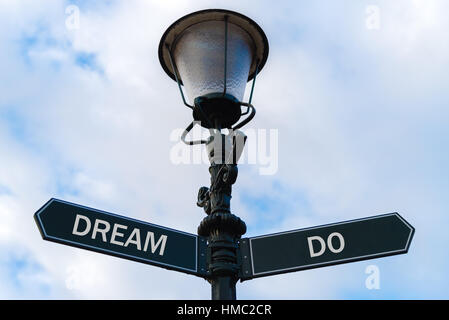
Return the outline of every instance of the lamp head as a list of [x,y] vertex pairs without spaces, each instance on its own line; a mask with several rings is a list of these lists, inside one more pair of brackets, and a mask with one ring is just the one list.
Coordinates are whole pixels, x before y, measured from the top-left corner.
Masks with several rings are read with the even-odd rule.
[[246,83],[255,77],[265,64],[268,56],[268,40],[261,28],[251,19],[236,12],[220,9],[209,9],[192,13],[181,18],[172,24],[162,36],[159,46],[159,59],[165,72],[180,85],[184,85],[187,96],[194,104],[193,118],[201,122],[204,127],[212,127],[229,128],[239,120],[241,115],[241,103],[245,91]]

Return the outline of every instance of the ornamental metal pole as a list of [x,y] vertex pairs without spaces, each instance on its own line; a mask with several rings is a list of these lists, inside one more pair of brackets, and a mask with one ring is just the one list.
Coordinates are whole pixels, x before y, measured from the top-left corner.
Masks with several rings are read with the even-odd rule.
[[212,163],[209,169],[211,176],[211,188],[204,187],[200,188],[198,196],[198,206],[203,207],[207,215],[202,221],[198,229],[198,235],[208,237],[208,272],[210,275],[207,280],[211,283],[211,290],[212,300],[236,300],[236,283],[239,278],[239,264],[237,251],[238,249],[238,240],[246,231],[246,225],[241,219],[230,212],[230,203],[232,187],[236,180],[237,176],[237,165],[233,164],[216,164]]
[[[193,121],[182,134],[181,140],[188,145],[205,144],[207,148],[219,145],[219,140],[228,142],[221,146],[228,145],[239,152],[231,152],[232,162],[218,161],[217,154],[226,155],[231,151],[221,147],[216,150],[208,150],[208,155],[211,162],[209,169],[211,180],[210,188],[204,187],[200,188],[197,203],[207,214],[198,227],[198,235],[207,238],[207,271],[205,278],[211,283],[212,299],[236,300],[236,283],[241,275],[241,264],[239,250],[239,240],[246,231],[246,225],[241,219],[231,213],[230,206],[232,187],[237,177],[237,162],[246,139],[239,129],[254,118],[256,111],[251,103],[256,76],[263,67],[268,57],[268,39],[259,25],[248,17],[236,12],[220,9],[206,9],[189,14],[174,22],[164,33],[159,44],[159,59],[163,68],[170,77],[177,82],[184,104],[193,110]],[[186,140],[187,135],[192,129],[196,122],[210,131],[213,138],[218,140]],[[242,102],[246,82],[253,80],[249,101]],[[193,99],[193,105],[188,104],[184,96],[182,84]],[[221,51],[223,47],[223,75],[216,65],[221,62]],[[226,136],[221,133],[222,128],[233,132],[233,136]],[[222,21],[223,33],[218,29]],[[231,144],[226,138],[234,139]],[[242,106],[248,107],[242,112]],[[204,86],[206,80],[210,85]],[[238,140],[243,143],[234,143]]]

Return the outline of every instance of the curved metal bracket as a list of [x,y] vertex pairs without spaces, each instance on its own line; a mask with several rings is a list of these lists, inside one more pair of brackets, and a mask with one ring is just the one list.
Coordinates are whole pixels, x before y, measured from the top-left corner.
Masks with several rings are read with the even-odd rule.
[[256,113],[256,108],[255,110],[254,106],[249,103],[245,103],[241,102],[240,104],[249,108],[243,113],[240,115],[245,115],[249,113],[251,109],[251,111],[250,115],[245,119],[233,127],[232,130],[236,130],[242,127],[246,124],[253,119]]
[[181,136],[181,140],[186,144],[189,145],[206,144],[207,142],[207,140],[196,140],[186,141],[186,137],[189,132],[190,132],[193,127],[195,123],[196,122],[193,122],[189,124],[189,125],[184,131]]

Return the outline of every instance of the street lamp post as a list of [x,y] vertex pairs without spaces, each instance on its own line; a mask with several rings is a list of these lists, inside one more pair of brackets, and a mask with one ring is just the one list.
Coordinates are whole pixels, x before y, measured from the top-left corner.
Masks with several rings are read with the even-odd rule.
[[[200,187],[198,194],[197,205],[203,208],[207,216],[201,222],[198,228],[198,236],[137,220],[52,198],[35,213],[34,217],[43,239],[51,241],[145,263],[198,276],[207,279],[211,284],[213,300],[236,300],[236,280],[244,281],[260,277],[406,253],[407,254],[415,229],[397,213],[393,213],[273,234],[240,239],[246,231],[246,225],[241,219],[231,213],[230,204],[232,189],[238,174],[237,164],[247,138],[240,129],[254,117],[256,108],[251,104],[256,76],[265,64],[268,54],[268,43],[265,34],[254,21],[238,13],[226,10],[215,9],[195,12],[178,20],[169,27],[162,37],[159,47],[159,59],[166,73],[177,82],[184,104],[193,110],[193,120],[181,135],[182,141],[189,145],[205,144],[210,163],[209,171],[211,178],[210,187]],[[210,136],[205,140],[187,140],[187,136],[196,123],[209,130]],[[248,102],[242,102],[246,83],[253,80]],[[184,95],[183,85],[193,104],[189,104]],[[145,242],[141,242],[140,233],[146,234]],[[116,239],[127,239],[125,243]]]
[[[179,19],[168,28],[162,37],[159,47],[159,58],[163,68],[169,76],[177,82],[184,104],[193,111],[193,121],[180,137],[187,145],[205,144],[210,162],[211,184],[209,188],[201,187],[198,193],[197,205],[203,208],[207,215],[201,222],[198,228],[198,235],[208,238],[207,262],[207,279],[211,284],[213,300],[236,300],[236,285],[241,268],[238,254],[240,237],[246,232],[246,225],[241,219],[231,213],[230,206],[232,187],[237,178],[237,164],[247,138],[239,129],[251,120],[255,114],[255,107],[251,104],[256,77],[266,62],[268,55],[268,41],[263,31],[254,21],[243,15],[232,11],[219,9],[210,9],[192,13]],[[207,140],[187,141],[187,135],[196,123],[209,130],[211,135]],[[242,102],[246,85],[249,80],[253,80],[251,91],[248,102]],[[193,103],[189,103],[184,94],[182,86]],[[228,129],[228,134],[221,133],[223,129]],[[244,120],[238,121],[246,115]]]

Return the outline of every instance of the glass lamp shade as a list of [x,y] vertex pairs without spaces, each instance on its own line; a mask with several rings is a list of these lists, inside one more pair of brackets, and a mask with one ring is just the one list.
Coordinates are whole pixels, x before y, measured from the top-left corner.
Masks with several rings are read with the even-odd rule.
[[[243,99],[246,83],[256,75],[256,70],[260,71],[265,63],[268,55],[268,41],[262,29],[253,21],[247,17],[233,11],[218,9],[209,9],[192,13],[183,17],[171,25],[163,35],[159,47],[159,59],[163,68],[172,79],[176,80],[175,71],[180,84],[184,85],[186,93],[190,101],[202,96],[223,93],[225,88],[225,51],[226,53],[226,94],[230,95],[240,101]],[[227,38],[225,32],[227,25]]]
[[[222,21],[208,21],[193,25],[184,31],[179,37],[174,47],[173,56],[188,97],[192,101],[197,97],[213,93],[224,93],[225,52],[225,23]],[[254,51],[254,43],[247,32],[234,24],[228,23],[226,70],[226,93],[231,95],[242,102]]]

